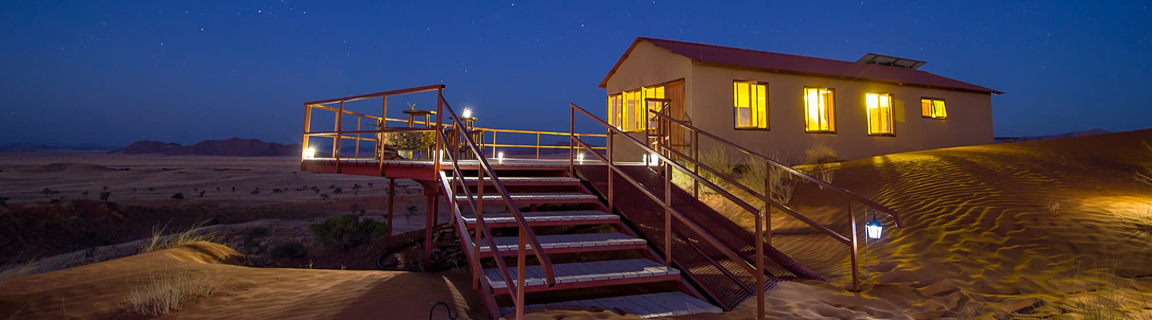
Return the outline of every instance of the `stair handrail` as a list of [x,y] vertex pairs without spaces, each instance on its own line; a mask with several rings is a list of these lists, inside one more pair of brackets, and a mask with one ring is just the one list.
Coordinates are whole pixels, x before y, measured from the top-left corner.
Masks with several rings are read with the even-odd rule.
[[[608,130],[607,139],[608,157],[602,156],[573,133],[570,137],[570,156],[574,153],[577,144],[590,151],[609,168],[608,178],[611,190],[613,172],[617,173],[649,198],[658,203],[665,209],[664,250],[665,264],[670,266],[672,258],[671,217],[675,218],[705,240],[709,244],[720,251],[756,277],[757,283],[756,288],[751,288],[742,281],[734,281],[745,290],[756,295],[758,308],[758,319],[763,319],[765,307],[765,269],[763,263],[764,242],[760,241],[762,213],[741,200],[742,207],[757,216],[757,225],[756,258],[755,265],[749,263],[694,222],[671,206],[671,185],[672,167],[680,170],[692,177],[710,185],[710,182],[652,149],[643,143],[573,103],[570,103],[570,131],[575,132],[575,112],[579,111]],[[659,158],[666,164],[673,164],[664,166],[665,198],[661,200],[640,183],[622,170],[611,159],[614,148],[613,136],[617,134],[621,135],[628,141]],[[611,203],[613,195],[609,194],[609,210],[615,210]],[[574,162],[570,159],[570,170],[574,172]],[[726,269],[720,269],[732,278],[733,276]]]
[[[810,176],[773,159],[741,146],[671,116],[667,114],[668,109],[665,105],[662,112],[650,109],[651,113],[661,120],[656,123],[668,123],[660,131],[661,136],[669,134],[670,124],[675,124],[693,132],[693,146],[696,156],[692,157],[664,145],[662,136],[657,139],[657,147],[661,150],[689,160],[698,168],[704,168],[710,171],[715,175],[738,186],[747,192],[762,199],[765,204],[765,215],[770,217],[764,220],[768,223],[767,232],[767,239],[771,242],[770,208],[777,208],[834,238],[851,248],[850,255],[852,278],[852,291],[860,291],[858,256],[859,244],[856,216],[853,206],[853,201],[858,202],[877,211],[888,215],[894,220],[897,227],[903,227],[903,221],[900,215],[894,211],[869,199],[823,180]],[[846,196],[851,237],[844,236],[798,213],[777,201],[771,197],[771,177],[773,167],[813,183]],[[699,138],[700,134],[731,147],[747,155],[757,157],[764,161],[766,166],[765,189],[763,193],[756,192],[740,183],[735,183],[734,179],[700,162],[698,158],[699,152]],[[663,153],[657,153],[667,161]],[[759,220],[756,229],[759,231]]]
[[[489,244],[500,268],[502,276],[507,284],[516,306],[517,318],[522,318],[526,285],[525,277],[526,243],[530,245],[533,252],[545,274],[545,283],[550,287],[555,285],[556,281],[552,263],[547,255],[543,253],[541,244],[517,206],[475,142],[466,132],[460,118],[441,93],[438,97],[438,122],[441,122],[446,110],[454,125],[452,130],[457,130],[456,138],[461,140],[466,147],[475,155],[480,168],[477,183],[481,201],[477,204],[465,186],[466,196],[473,207],[477,222],[477,229],[484,227],[484,234],[489,237]],[[511,280],[503,263],[503,257],[499,256],[491,232],[482,221],[483,203],[482,193],[485,186],[484,176],[485,172],[492,182],[492,186],[498,193],[519,227],[517,280],[516,285],[512,285]],[[463,181],[458,161],[455,154],[451,154],[454,176]],[[448,149],[447,143],[441,143],[437,150],[440,155],[445,155],[444,149]],[[443,172],[439,168],[443,163],[439,158],[434,160],[437,172]],[[476,260],[479,255],[479,241],[476,245]],[[456,198],[449,198],[449,203],[455,204]],[[439,138],[446,142],[442,130]],[[439,173],[436,179],[441,179]],[[477,242],[481,238],[477,235]]]
[[[731,147],[747,155],[759,158],[777,168],[808,181],[842,194],[858,202],[885,214],[893,218],[898,227],[904,227],[901,215],[893,210],[853,192],[802,172],[771,158],[734,143],[666,114],[667,113],[651,110],[653,114],[665,121],[681,126],[697,134],[704,136]],[[718,176],[727,176],[697,161],[699,160],[681,153],[678,155],[690,160],[695,164],[708,169]],[[738,183],[733,183],[753,195],[763,199],[764,194],[757,192]],[[675,151],[672,147],[665,150]]]

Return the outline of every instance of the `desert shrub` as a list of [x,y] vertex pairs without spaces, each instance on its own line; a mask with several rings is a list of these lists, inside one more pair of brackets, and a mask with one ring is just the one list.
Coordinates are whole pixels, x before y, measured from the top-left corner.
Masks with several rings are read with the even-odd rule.
[[270,251],[270,257],[275,260],[288,259],[296,259],[305,257],[307,253],[307,249],[303,244],[296,242],[290,242],[288,243],[280,243],[273,246]]
[[49,196],[54,193],[50,188],[48,188],[46,187],[42,189],[40,193],[44,194],[45,196]]
[[87,197],[90,193],[88,191],[84,191],[81,193],[84,198],[87,199]]
[[357,184],[354,184],[352,188],[353,190],[357,190],[361,189],[361,185]]
[[202,191],[199,192],[199,197],[203,198],[207,192],[202,190]]
[[111,192],[106,191],[104,191],[99,194],[100,201],[106,202],[109,201],[110,195],[111,197]]
[[178,199],[176,200],[184,199],[184,195],[181,193],[176,193],[171,196],[171,199]]
[[775,201],[783,205],[787,206],[791,200],[793,191],[797,181],[792,175],[783,168],[776,166],[769,168],[764,165],[763,161],[749,159],[747,163],[755,165],[750,165],[745,168],[744,172],[738,179],[740,183],[757,192],[763,194],[765,191],[765,179],[768,179],[771,190],[771,198]]
[[333,190],[333,193],[337,194],[341,194],[342,192],[342,188],[338,187]]
[[375,236],[382,234],[386,231],[386,223],[376,221],[368,219],[362,220],[358,217],[354,215],[341,215],[333,217],[327,219],[321,223],[313,224],[309,225],[309,230],[313,234],[314,242],[328,249],[332,249],[343,250],[369,242]]
[[823,143],[815,143],[805,150],[805,164],[823,164],[841,162],[845,160],[839,157],[835,150]]
[[186,271],[150,276],[148,280],[132,289],[122,307],[132,313],[150,316],[161,316],[180,309],[185,303],[212,295],[216,291],[216,286],[210,274],[194,274]]
[[39,264],[37,260],[33,260],[22,264],[13,264],[6,267],[0,271],[0,283],[34,274],[39,268]]
[[4,207],[7,208],[8,206],[8,205],[6,201],[10,199],[5,197],[0,197],[0,207]]
[[373,187],[374,183],[370,182],[368,183],[367,184],[369,188]]
[[155,188],[153,187],[149,187],[148,189],[150,192],[155,191]]
[[329,199],[330,196],[326,193],[320,195],[321,198],[327,200],[325,199]]
[[176,247],[192,243],[201,242],[211,242],[215,240],[215,233],[205,231],[202,227],[206,222],[200,222],[195,224],[187,230],[178,234],[164,236],[164,228],[158,228],[154,226],[153,229],[151,240],[148,244],[141,248],[141,253],[149,252]]

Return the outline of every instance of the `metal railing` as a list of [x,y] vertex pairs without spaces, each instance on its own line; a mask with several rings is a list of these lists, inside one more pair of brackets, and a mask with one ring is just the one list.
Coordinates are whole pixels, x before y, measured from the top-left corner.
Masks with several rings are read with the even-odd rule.
[[[485,238],[502,277],[516,307],[517,319],[523,318],[524,296],[526,289],[526,255],[530,249],[543,270],[546,285],[550,287],[556,284],[553,264],[544,252],[538,239],[491,165],[484,156],[484,150],[466,133],[467,128],[443,96],[444,85],[430,85],[305,103],[305,126],[303,134],[303,150],[309,150],[311,137],[333,138],[331,158],[311,158],[302,155],[302,161],[334,159],[338,173],[343,160],[358,160],[373,159],[379,161],[381,176],[384,171],[385,160],[382,152],[369,158],[359,157],[360,141],[370,141],[376,143],[379,149],[381,141],[374,135],[390,132],[417,131],[434,131],[435,142],[428,155],[433,160],[430,180],[434,180],[452,206],[454,218],[461,236],[468,237],[466,224],[458,203],[456,187],[462,189],[464,198],[476,217],[475,238],[471,247],[466,248],[472,266],[474,287],[478,287],[483,270],[479,261],[481,243]],[[512,278],[491,231],[483,217],[485,200],[484,193],[486,186],[494,189],[503,204],[514,219],[519,229],[518,238],[516,277]],[[437,91],[437,107],[435,113],[435,123],[428,120],[413,122],[423,124],[427,128],[387,128],[387,122],[399,122],[407,124],[408,120],[387,118],[387,97],[394,95],[423,92]],[[344,108],[344,103],[372,98],[383,98],[381,117],[349,111]],[[465,181],[459,158],[462,152],[472,154],[477,165],[476,193],[471,192],[470,186]],[[311,131],[313,109],[332,111],[336,113],[334,129],[327,131]],[[344,140],[356,140],[356,150],[351,158],[344,157],[340,146]],[[345,115],[357,118],[357,130],[342,130]],[[376,128],[372,130],[365,130],[363,122],[369,119]],[[452,177],[446,177],[444,164],[451,164]],[[532,133],[562,135],[566,133],[540,131]],[[451,123],[444,124],[444,116],[449,116]],[[426,243],[431,241],[429,232],[425,237]],[[339,104],[335,108],[327,104]]]
[[[681,171],[690,177],[720,192],[727,192],[686,168],[676,163],[625,132],[596,117],[584,109],[574,104],[570,104],[570,129],[574,131],[577,110],[581,113],[607,129],[607,155],[592,152],[596,158],[605,163],[608,169],[608,190],[607,194],[609,210],[614,210],[614,173],[618,173],[622,178],[650,199],[659,204],[665,210],[664,233],[664,264],[670,266],[672,259],[672,226],[673,218],[733,261],[744,262],[735,263],[756,277],[756,288],[751,287],[742,281],[736,281],[742,289],[757,297],[759,313],[757,319],[763,319],[765,298],[764,293],[765,283],[764,252],[764,242],[758,239],[762,239],[761,220],[763,216],[755,208],[739,199],[737,204],[756,215],[757,236],[755,265],[750,264],[736,253],[672,206],[672,168]],[[662,198],[653,193],[615,164],[614,157],[614,139],[615,135],[620,135],[622,139],[657,157],[663,163],[664,181],[664,194]],[[576,147],[591,149],[591,147],[574,134],[570,136],[571,142],[570,155],[574,154]],[[719,268],[728,277],[736,279],[737,277],[724,268]],[[576,164],[570,159],[570,170],[574,172]]]
[[[497,148],[508,148],[531,149],[535,149],[535,159],[542,159],[541,154],[541,150],[551,150],[570,149],[570,146],[562,145],[549,145],[541,144],[541,136],[561,136],[565,137],[570,136],[569,132],[540,131],[530,130],[483,128],[477,127],[482,133],[480,145],[491,150],[491,155],[495,156],[497,153]],[[535,137],[535,144],[498,143],[497,138],[497,133],[525,135],[529,138]],[[578,137],[591,137],[606,138],[607,134],[575,133]],[[605,150],[608,148],[601,146],[597,146],[593,150]]]
[[[903,221],[898,213],[871,200],[823,180],[811,176],[775,160],[670,116],[665,112],[649,111],[659,119],[659,127],[656,133],[655,144],[663,160],[667,161],[672,157],[687,161],[692,165],[693,195],[699,200],[699,184],[703,182],[715,190],[715,185],[704,180],[697,179],[701,168],[716,177],[764,202],[765,240],[771,245],[771,209],[780,210],[821,232],[850,247],[850,256],[852,272],[852,291],[860,291],[858,256],[858,228],[853,203],[857,203],[889,216],[894,220],[897,227],[903,227]],[[845,197],[851,231],[850,236],[843,235],[797,212],[773,198],[772,174],[788,174],[791,178],[816,184],[823,190],[827,190]],[[764,192],[759,192],[741,183],[735,178],[701,162],[699,158],[699,148],[701,135],[720,145],[732,148],[765,166]],[[676,125],[691,133],[691,156],[665,144],[672,125]],[[717,192],[749,211],[755,210],[744,201],[727,192]],[[668,163],[678,168],[684,167],[673,161]],[[758,219],[756,229],[760,232],[760,223]],[[758,165],[758,163],[749,163],[749,165]],[[757,238],[762,239],[758,233]]]
[[[534,255],[543,269],[546,285],[551,286],[555,285],[555,276],[552,262],[543,252],[542,246],[526,220],[495,172],[484,156],[483,151],[467,133],[466,129],[455,112],[441,94],[438,101],[438,115],[446,111],[454,123],[450,130],[455,130],[454,141],[449,141],[444,130],[437,130],[438,140],[447,142],[438,152],[448,157],[451,163],[452,178],[445,177],[442,169],[436,172],[448,201],[453,204],[458,203],[455,189],[458,185],[463,192],[469,206],[475,216],[476,230],[470,258],[473,269],[473,286],[477,286],[483,273],[480,262],[480,246],[484,236],[488,239],[487,243],[516,307],[516,319],[522,319],[525,305],[524,296],[526,288],[525,276],[526,272],[526,244],[530,245]],[[503,257],[500,252],[492,232],[483,218],[484,206],[484,190],[487,185],[486,175],[492,186],[502,199],[503,203],[518,225],[517,271],[515,282],[511,278]],[[478,164],[477,175],[476,194],[474,195],[465,181],[459,162],[460,147],[474,155]],[[461,228],[466,225],[463,216],[456,205],[453,205],[456,221]],[[462,232],[460,236],[466,236],[468,232]],[[437,116],[438,121],[443,117]]]

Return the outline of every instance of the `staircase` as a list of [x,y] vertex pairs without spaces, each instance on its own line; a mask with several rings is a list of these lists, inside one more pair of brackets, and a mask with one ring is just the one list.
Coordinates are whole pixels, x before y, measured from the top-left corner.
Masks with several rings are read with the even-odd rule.
[[[678,269],[666,263],[651,250],[648,242],[624,223],[619,216],[608,211],[597,195],[591,193],[578,178],[571,176],[566,162],[550,166],[526,166],[493,164],[494,172],[514,206],[523,206],[522,216],[534,232],[542,253],[552,262],[555,283],[548,286],[545,268],[530,255],[517,259],[521,239],[517,234],[518,223],[513,213],[505,209],[506,201],[489,177],[485,177],[477,170],[460,170],[457,178],[455,168],[440,173],[446,196],[456,202],[453,212],[456,229],[476,277],[474,285],[484,296],[489,315],[494,319],[516,311],[514,292],[508,285],[517,283],[517,268],[511,267],[501,270],[498,259],[526,260],[533,263],[524,267],[525,298],[524,309],[567,306],[600,308],[634,314],[642,318],[722,312],[720,308],[709,303],[687,282]],[[473,210],[470,198],[484,208],[478,218]],[[525,251],[534,253],[531,243],[524,243]],[[492,237],[487,237],[484,226],[490,230]],[[476,246],[477,233],[482,234]],[[514,281],[505,281],[505,275]]]

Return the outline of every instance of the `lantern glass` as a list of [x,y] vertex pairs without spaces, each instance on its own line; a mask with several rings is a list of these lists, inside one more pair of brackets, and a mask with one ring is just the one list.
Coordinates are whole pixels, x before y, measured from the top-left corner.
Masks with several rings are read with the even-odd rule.
[[867,236],[871,239],[879,239],[882,235],[883,229],[883,225],[879,222],[877,218],[873,217],[871,221],[866,224],[866,230]]

